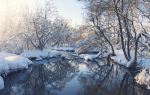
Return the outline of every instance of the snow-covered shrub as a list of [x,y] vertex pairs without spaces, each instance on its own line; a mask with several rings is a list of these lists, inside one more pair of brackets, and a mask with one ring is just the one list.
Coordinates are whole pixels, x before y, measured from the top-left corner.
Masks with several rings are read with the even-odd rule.
[[105,41],[97,36],[98,35],[92,34],[88,36],[83,39],[80,40],[76,43],[78,48],[76,48],[75,53],[80,54],[88,53],[93,52],[97,52],[98,54],[99,51],[103,51],[104,49],[108,49],[108,47],[106,47]]
[[139,74],[137,74],[135,78],[136,82],[142,85],[146,85],[148,90],[149,88],[150,90],[150,68],[145,68],[147,69],[143,69]]

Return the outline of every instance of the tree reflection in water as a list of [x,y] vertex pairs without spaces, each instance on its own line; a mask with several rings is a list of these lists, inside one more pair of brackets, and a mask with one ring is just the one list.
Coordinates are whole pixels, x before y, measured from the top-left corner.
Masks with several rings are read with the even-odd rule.
[[[150,91],[143,88],[139,87],[135,84],[134,79],[130,73],[127,69],[119,65],[114,64],[108,65],[102,65],[98,63],[96,64],[88,64],[88,69],[89,67],[92,72],[92,73],[87,75],[81,74],[79,78],[80,82],[80,83],[84,89],[83,90],[78,92],[78,95],[149,95]],[[105,63],[104,61],[103,63]]]
[[150,91],[140,87],[134,84],[134,81],[132,76],[129,71],[125,68],[119,65],[115,64],[106,64],[106,62],[101,60],[84,62],[83,60],[66,60],[59,58],[55,59],[57,60],[50,60],[48,64],[42,64],[32,65],[29,69],[11,74],[5,80],[5,87],[6,88],[1,91],[0,90],[0,95],[65,95],[70,95],[71,92],[71,95],[149,95]]
[[[73,78],[78,71],[78,64],[69,63],[68,61],[57,60],[55,63],[43,64],[35,65],[28,69],[31,69],[23,72],[22,71],[21,77],[16,75],[14,79],[14,75],[12,76],[13,78],[7,78],[7,83],[6,83],[4,91],[3,90],[0,94],[3,95],[56,95],[56,91],[58,90],[62,90],[63,87],[64,89],[65,84]],[[23,73],[24,77],[22,75]]]

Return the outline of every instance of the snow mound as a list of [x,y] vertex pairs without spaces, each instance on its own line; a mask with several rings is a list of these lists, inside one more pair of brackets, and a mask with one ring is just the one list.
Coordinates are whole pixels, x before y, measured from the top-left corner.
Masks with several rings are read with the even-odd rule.
[[26,58],[15,54],[5,53],[0,53],[0,62],[1,60],[0,67],[0,73],[8,72],[9,69],[15,70],[18,69],[28,68],[28,64],[32,64],[32,60],[31,62],[30,60]]
[[5,61],[8,66],[9,69],[19,69],[28,68],[28,64],[33,64],[31,63],[33,62],[28,59],[21,56],[15,55],[13,56],[9,56],[5,57]]
[[0,74],[7,74],[9,71],[8,65],[5,63],[4,59],[1,59],[0,57]]
[[[32,62],[31,60],[30,62],[30,60],[26,58],[15,54],[5,53],[0,53],[0,74],[6,74],[12,70],[16,70],[21,69],[28,68],[28,65],[33,63]],[[2,77],[0,75],[0,89],[3,89],[4,87],[4,82]]]
[[41,59],[46,58],[56,57],[60,55],[61,55],[62,52],[61,51],[53,50],[42,50],[44,51],[36,50],[26,50],[28,51],[23,51],[25,52],[21,53],[21,57],[22,56],[29,58],[35,58],[39,60],[43,60]]
[[0,90],[4,88],[4,81],[2,77],[0,75]]
[[61,51],[75,51],[75,48],[73,47],[53,47],[50,49]]
[[150,90],[150,68],[145,68],[147,69],[143,69],[140,73],[136,75],[135,79],[137,83],[144,85],[146,85],[148,90],[149,88]]
[[120,64],[125,65],[127,64],[125,63],[128,63],[125,57],[124,56],[123,51],[121,50],[115,50],[116,56],[111,57],[114,61]]
[[99,53],[95,55],[93,54],[81,54],[80,57],[86,60],[94,60],[94,59],[99,57],[101,53],[100,51]]
[[61,57],[68,59],[80,58],[79,57],[79,56],[75,54],[67,52],[62,52]]
[[49,53],[46,51],[35,50],[29,51],[31,50],[27,51],[23,51],[25,52],[21,53],[21,57],[22,56],[29,58],[33,58],[34,57],[40,59],[41,57],[44,58],[48,57]]

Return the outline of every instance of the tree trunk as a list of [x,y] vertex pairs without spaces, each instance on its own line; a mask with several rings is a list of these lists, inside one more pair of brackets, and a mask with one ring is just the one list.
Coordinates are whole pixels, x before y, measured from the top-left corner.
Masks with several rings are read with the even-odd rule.
[[[130,60],[128,56],[127,55],[125,48],[123,36],[122,26],[120,17],[118,11],[116,3],[115,6],[115,10],[118,20],[120,32],[121,40],[122,49],[125,57],[128,61]],[[114,1],[114,3],[115,3],[115,2]]]
[[136,40],[135,45],[135,49],[134,60],[135,64],[137,61],[137,52],[139,39],[141,36],[141,34],[139,34]]

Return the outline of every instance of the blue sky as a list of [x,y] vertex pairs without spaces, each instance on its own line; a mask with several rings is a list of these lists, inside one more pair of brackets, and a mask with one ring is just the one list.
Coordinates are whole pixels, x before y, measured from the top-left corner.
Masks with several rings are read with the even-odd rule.
[[83,18],[82,12],[83,14],[83,4],[82,3],[77,1],[78,0],[53,0],[56,7],[60,16],[61,16],[72,21],[74,25],[75,24],[81,24],[83,20],[83,19],[82,16]]
[[[75,25],[76,24],[80,25],[81,24],[83,20],[82,15],[83,11],[83,7],[84,7],[82,3],[77,1],[78,0],[52,0],[52,3],[53,1],[55,7],[56,7],[59,14],[61,16],[64,18],[69,20],[73,22],[71,24]],[[28,6],[28,8],[32,10],[32,8],[33,10],[35,6],[36,8],[36,4],[43,4],[41,3],[45,0],[0,0],[0,27],[5,21],[6,23],[5,18],[7,15],[11,17],[14,16],[15,16],[22,12],[22,10],[26,9],[26,6]]]

